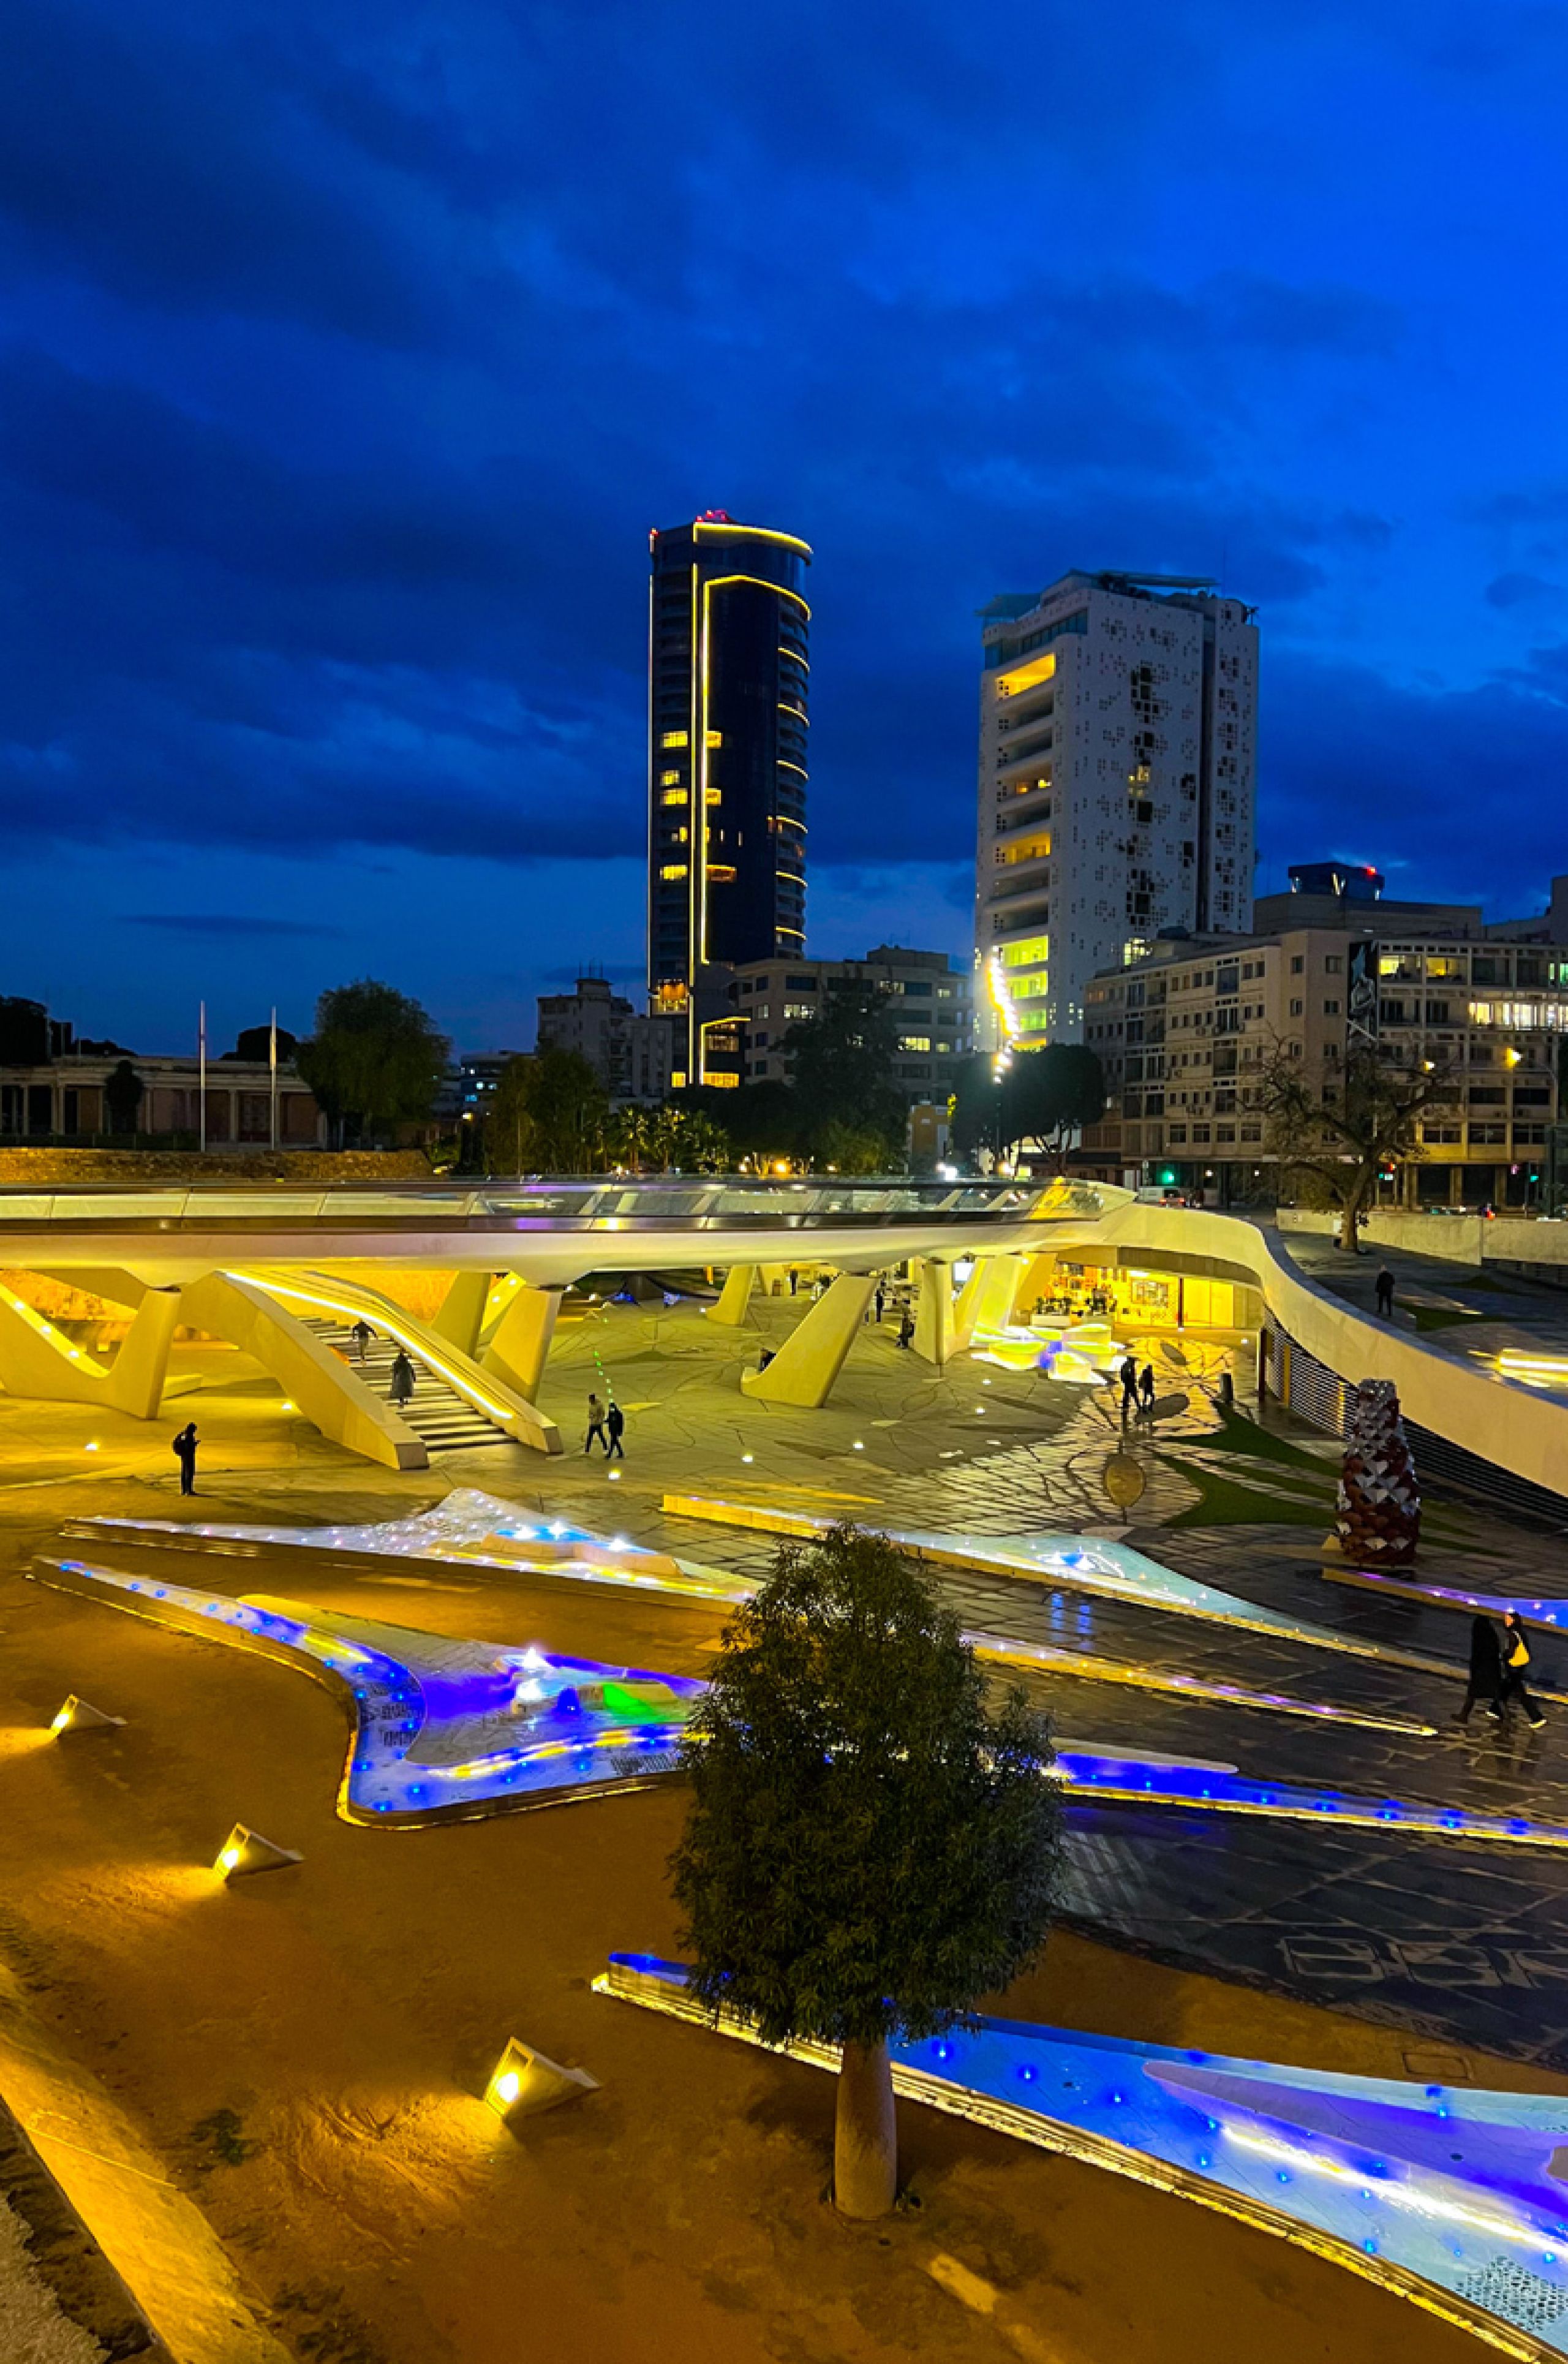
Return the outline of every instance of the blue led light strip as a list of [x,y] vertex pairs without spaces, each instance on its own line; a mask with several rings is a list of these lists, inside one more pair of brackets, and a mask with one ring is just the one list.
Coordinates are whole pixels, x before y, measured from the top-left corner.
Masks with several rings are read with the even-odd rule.
[[678,1745],[693,1703],[706,1689],[700,1680],[514,1646],[452,1638],[340,1615],[320,1623],[296,1603],[261,1597],[245,1601],[76,1561],[35,1560],[31,1573],[39,1580],[183,1631],[237,1645],[302,1669],[335,1686],[351,1707],[354,1731],[338,1801],[344,1820],[395,1824],[477,1815],[635,1786],[678,1771]]
[[[1555,2170],[1568,2135],[1568,2100],[1318,2073],[1221,2056],[1129,2043],[1031,2024],[986,2017],[975,2028],[892,2046],[895,2088],[906,2097],[1220,2211],[1329,2258],[1528,2364],[1568,2356],[1568,2191]],[[715,2024],[686,1990],[684,1967],[649,1956],[614,1954],[595,1990],[710,2027]],[[790,2058],[836,2068],[834,2047],[804,2041],[786,2047]],[[717,2031],[758,2044],[750,2024],[726,2013]]]

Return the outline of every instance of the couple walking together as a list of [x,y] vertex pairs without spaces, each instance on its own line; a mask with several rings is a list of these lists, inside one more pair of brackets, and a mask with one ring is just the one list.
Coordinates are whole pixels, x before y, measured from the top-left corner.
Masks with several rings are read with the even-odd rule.
[[592,1444],[596,1435],[604,1446],[606,1457],[625,1457],[621,1440],[625,1423],[624,1414],[619,1405],[612,1399],[607,1409],[595,1392],[588,1396],[588,1421],[584,1450],[585,1455],[591,1452]]

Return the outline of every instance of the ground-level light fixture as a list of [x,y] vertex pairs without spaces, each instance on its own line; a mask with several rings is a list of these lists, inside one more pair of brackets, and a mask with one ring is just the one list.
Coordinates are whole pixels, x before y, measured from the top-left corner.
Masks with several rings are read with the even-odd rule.
[[598,2081],[584,2069],[561,2066],[519,2039],[511,2038],[487,2084],[484,2101],[504,2121],[511,2124],[598,2090]]
[[56,1737],[71,1733],[83,1734],[100,1733],[124,1726],[125,1719],[106,1713],[73,1693],[69,1696],[51,1721],[50,1730]]
[[298,1852],[281,1847],[243,1824],[235,1824],[217,1857],[213,1868],[227,1883],[240,1877],[295,1865],[303,1859]]

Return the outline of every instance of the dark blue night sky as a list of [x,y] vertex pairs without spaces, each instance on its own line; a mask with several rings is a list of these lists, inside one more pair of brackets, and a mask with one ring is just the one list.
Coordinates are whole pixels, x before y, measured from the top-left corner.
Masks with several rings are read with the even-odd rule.
[[205,992],[219,1035],[278,1005],[300,1027],[320,987],[368,970],[419,994],[466,1048],[531,1043],[534,995],[596,963],[634,988],[641,969],[646,530],[714,505],[800,532],[814,543],[811,950],[851,953],[883,935],[963,949],[969,931],[979,605],[1080,564],[1212,574],[1258,606],[1264,637],[1260,886],[1326,853],[1379,862],[1396,892],[1485,897],[1493,914],[1538,907],[1568,856],[1568,453],[1564,448],[1567,6],[1438,0],[1123,0],[1120,6],[662,5],[11,0],[0,85],[0,487],[8,561],[0,660],[0,985],[145,1050],[181,1047]]

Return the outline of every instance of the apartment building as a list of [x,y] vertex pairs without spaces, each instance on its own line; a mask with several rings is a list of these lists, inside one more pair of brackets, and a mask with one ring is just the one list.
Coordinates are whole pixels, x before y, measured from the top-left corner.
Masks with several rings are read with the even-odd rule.
[[[1407,1204],[1525,1205],[1540,1195],[1561,1099],[1562,1048],[1568,1027],[1568,949],[1520,944],[1485,934],[1475,908],[1423,906],[1419,931],[1402,926],[1399,906],[1363,906],[1334,925],[1284,926],[1244,938],[1173,936],[1128,970],[1105,973],[1089,986],[1085,1036],[1106,1067],[1107,1116],[1085,1136],[1084,1150],[1107,1175],[1200,1188],[1222,1204],[1273,1199],[1276,1185],[1257,1094],[1262,1068],[1277,1054],[1300,1062],[1308,1087],[1327,1101],[1337,1096],[1351,1043],[1361,1039],[1406,1069],[1429,1061],[1453,1073],[1452,1102],[1430,1110],[1420,1128],[1421,1160],[1406,1166],[1398,1188]],[[1294,900],[1282,896],[1259,908],[1272,919]]]
[[1258,645],[1251,610],[1202,579],[1073,571],[1039,594],[1004,595],[983,611],[974,958],[984,978],[980,1047],[1083,1038],[1090,977],[1137,959],[1169,930],[1243,931],[1251,924]]
[[608,979],[584,976],[572,993],[538,998],[538,1048],[573,1052],[588,1061],[613,1102],[659,1102],[669,1094],[677,1051],[677,1019],[638,1014],[629,999],[615,993]]
[[808,961],[793,958],[744,964],[737,969],[731,990],[740,1046],[741,1070],[747,1081],[788,1078],[781,1045],[791,1026],[817,1015],[826,986],[835,979],[870,980],[895,1000],[900,1022],[897,1077],[913,1103],[933,1100],[943,1105],[956,1086],[958,1070],[973,1048],[973,982],[967,968],[944,953],[881,944],[859,961]]

